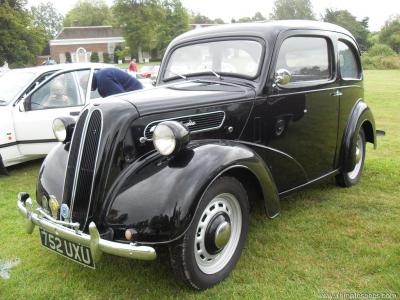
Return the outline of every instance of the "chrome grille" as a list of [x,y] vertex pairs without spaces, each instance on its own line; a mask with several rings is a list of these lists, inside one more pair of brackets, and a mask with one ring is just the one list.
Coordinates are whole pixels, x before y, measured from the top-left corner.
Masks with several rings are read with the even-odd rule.
[[73,136],[72,141],[70,145],[70,150],[65,179],[63,197],[63,203],[65,203],[69,206],[71,202],[71,199],[76,168],[82,136],[82,134],[85,124],[86,119],[88,114],[88,110],[85,110],[81,115],[75,127]]
[[223,125],[225,118],[225,112],[221,111],[216,111],[218,112],[214,112],[184,116],[176,118],[166,119],[154,121],[147,125],[144,131],[144,135],[147,139],[151,139],[154,130],[156,126],[160,123],[164,121],[171,121],[169,120],[177,121],[187,126],[191,133],[207,131],[218,129]]
[[[73,222],[80,222],[81,228],[79,229],[84,229],[88,217],[92,194],[94,176],[98,150],[102,128],[102,116],[100,110],[94,110],[86,117],[85,115],[84,126],[78,125],[84,129],[78,129],[81,131],[79,135],[75,133],[70,152],[69,161],[72,164],[75,160],[75,169],[72,173],[72,167],[69,176],[73,176],[69,183],[65,185],[64,194],[67,198],[64,197],[64,203],[70,203],[72,218]],[[78,124],[81,121],[82,117],[78,120]],[[75,152],[71,152],[73,148]],[[77,147],[79,150],[75,151]],[[77,137],[75,140],[75,134]]]

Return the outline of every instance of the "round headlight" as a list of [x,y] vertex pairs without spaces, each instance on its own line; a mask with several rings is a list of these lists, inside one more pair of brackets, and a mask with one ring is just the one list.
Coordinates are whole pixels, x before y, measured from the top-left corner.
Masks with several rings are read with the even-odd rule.
[[166,156],[170,155],[174,152],[176,145],[176,141],[174,133],[170,127],[166,125],[161,123],[162,124],[157,125],[153,133],[153,142],[155,147],[161,154]]
[[189,131],[185,126],[180,123],[176,121],[166,121],[161,123],[156,126],[153,132],[153,143],[155,147],[161,155],[168,156],[174,154],[178,152],[187,145],[190,140],[190,135]]
[[52,126],[54,134],[56,138],[59,142],[64,142],[67,136],[67,131],[66,127],[64,123],[61,119],[55,119],[53,122],[53,126]]

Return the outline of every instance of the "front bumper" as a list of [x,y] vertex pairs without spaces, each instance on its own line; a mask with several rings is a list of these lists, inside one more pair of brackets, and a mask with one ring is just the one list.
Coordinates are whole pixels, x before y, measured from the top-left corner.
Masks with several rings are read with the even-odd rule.
[[143,246],[132,243],[128,244],[114,242],[100,238],[100,235],[94,222],[89,223],[89,235],[78,230],[79,226],[79,223],[70,223],[63,221],[59,221],[53,218],[40,208],[33,210],[32,207],[32,199],[25,193],[18,193],[17,207],[22,216],[26,219],[26,232],[30,234],[34,231],[35,224],[52,234],[73,242],[83,245],[89,248],[95,262],[98,262],[103,252],[104,253],[133,259],[146,260],[154,260],[157,256],[154,248],[147,246]]

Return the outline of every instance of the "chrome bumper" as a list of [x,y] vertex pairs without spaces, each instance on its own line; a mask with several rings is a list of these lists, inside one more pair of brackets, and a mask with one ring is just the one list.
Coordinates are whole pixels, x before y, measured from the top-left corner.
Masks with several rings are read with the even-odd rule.
[[17,207],[22,216],[26,218],[26,232],[30,234],[34,231],[35,224],[52,234],[73,242],[89,247],[94,261],[98,262],[103,252],[104,253],[133,259],[146,260],[154,260],[157,255],[155,249],[151,247],[137,245],[133,243],[125,244],[102,239],[101,240],[100,235],[94,222],[89,223],[89,234],[86,234],[78,230],[80,224],[76,223],[70,223],[56,220],[47,214],[43,209],[39,208],[33,211],[31,198],[21,199],[22,193],[18,193]]

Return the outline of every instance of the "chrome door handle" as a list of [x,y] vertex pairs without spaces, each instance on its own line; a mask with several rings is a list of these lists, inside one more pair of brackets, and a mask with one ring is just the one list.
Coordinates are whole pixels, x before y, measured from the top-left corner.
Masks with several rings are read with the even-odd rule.
[[331,96],[338,97],[343,95],[342,91],[341,93],[340,90],[336,90],[336,91],[330,94]]

